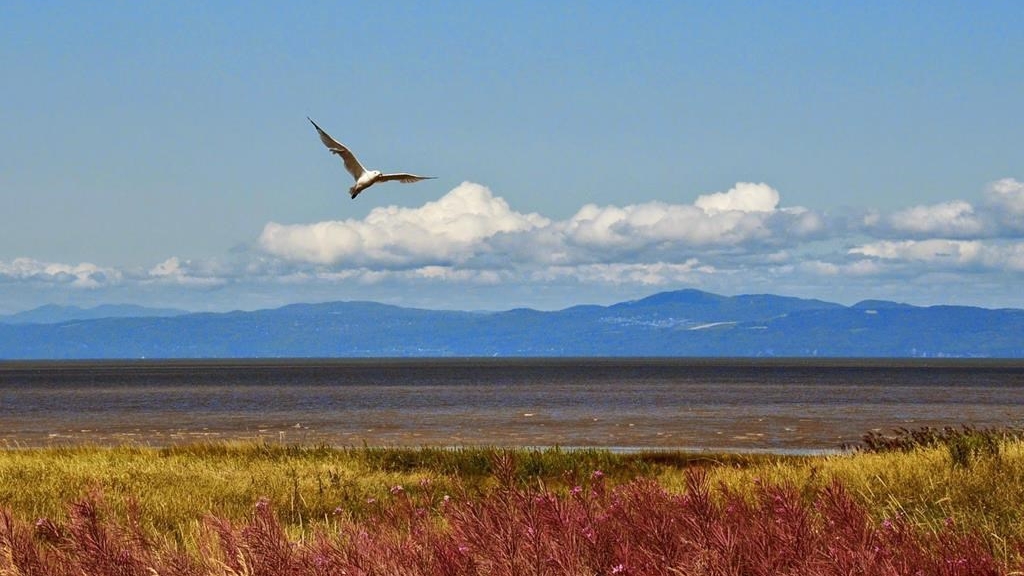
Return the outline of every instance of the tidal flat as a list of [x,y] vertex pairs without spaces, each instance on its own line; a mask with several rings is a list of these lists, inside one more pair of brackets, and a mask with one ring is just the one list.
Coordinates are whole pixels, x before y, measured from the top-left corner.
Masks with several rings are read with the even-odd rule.
[[91,444],[132,444],[162,446],[201,441],[247,440],[289,444],[347,446],[585,446],[606,448],[778,452],[833,450],[858,439],[865,431],[968,424],[979,427],[1024,425],[1024,362],[977,360],[608,358],[539,359],[432,359],[28,362],[0,363],[0,446],[48,446]]

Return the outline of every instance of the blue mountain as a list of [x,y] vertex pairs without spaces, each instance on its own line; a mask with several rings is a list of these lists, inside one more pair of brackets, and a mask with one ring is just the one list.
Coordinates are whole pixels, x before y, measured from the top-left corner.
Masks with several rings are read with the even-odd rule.
[[0,323],[13,324],[52,324],[76,320],[107,318],[148,317],[161,317],[182,315],[189,313],[184,310],[164,308],[150,308],[133,305],[102,305],[91,308],[83,308],[75,306],[64,306],[49,304],[37,308],[9,315],[0,315]]
[[945,306],[919,307],[885,301],[868,301],[849,306],[821,301],[769,295],[723,296],[695,290],[680,290],[607,306],[583,305],[556,311],[517,309],[498,312],[440,311],[400,307],[370,302],[340,302],[292,305],[261,311],[80,319],[52,324],[0,324],[0,359],[204,358],[542,356],[875,357],[979,357],[1024,358],[1024,310]]

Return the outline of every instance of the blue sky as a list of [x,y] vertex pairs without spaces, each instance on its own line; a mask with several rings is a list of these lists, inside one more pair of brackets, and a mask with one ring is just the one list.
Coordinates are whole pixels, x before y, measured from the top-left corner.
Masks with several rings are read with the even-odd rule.
[[[50,303],[90,305],[121,302],[202,310],[249,309],[302,301],[365,299],[438,308],[560,307],[579,302],[605,303],[688,286],[728,294],[769,292],[845,302],[878,297],[920,304],[950,303],[1024,307],[1024,113],[1024,12],[1016,2],[644,2],[237,3],[27,2],[0,5],[0,74],[3,78],[0,142],[0,314]],[[368,167],[436,175],[438,179],[411,185],[381,184],[350,201],[350,177],[317,139],[307,115],[351,148]]]

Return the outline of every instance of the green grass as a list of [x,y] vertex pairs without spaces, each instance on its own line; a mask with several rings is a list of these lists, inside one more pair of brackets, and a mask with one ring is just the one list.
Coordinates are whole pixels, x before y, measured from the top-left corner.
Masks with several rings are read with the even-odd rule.
[[69,504],[93,494],[101,495],[107,509],[122,517],[133,508],[147,531],[187,546],[194,541],[206,514],[240,521],[251,516],[254,502],[266,496],[273,503],[290,535],[300,538],[323,526],[362,518],[397,485],[412,494],[487,493],[501,480],[565,490],[585,481],[594,470],[602,470],[609,485],[623,484],[639,477],[652,478],[671,491],[684,491],[687,468],[702,467],[711,485],[753,495],[760,484],[787,485],[810,494],[837,480],[879,520],[900,516],[928,531],[952,523],[961,531],[983,535],[994,549],[1008,542],[1024,541],[1024,441],[1006,438],[996,450],[979,452],[964,461],[944,445],[914,447],[906,451],[795,457],[789,456],[657,452],[618,454],[603,450],[514,450],[483,448],[338,448],[247,443],[194,444],[159,449],[140,447],[86,447],[0,450],[0,508],[27,522],[37,518],[66,519]]

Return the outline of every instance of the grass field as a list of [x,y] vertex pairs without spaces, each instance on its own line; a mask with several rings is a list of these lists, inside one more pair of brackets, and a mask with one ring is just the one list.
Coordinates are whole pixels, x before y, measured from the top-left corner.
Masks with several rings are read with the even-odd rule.
[[1024,441],[988,434],[971,438],[900,444],[855,453],[809,457],[655,452],[617,455],[606,451],[364,448],[341,449],[263,444],[201,444],[167,448],[87,447],[0,451],[0,574],[439,574],[787,574],[911,574],[1006,574],[1021,569],[1024,532]]

